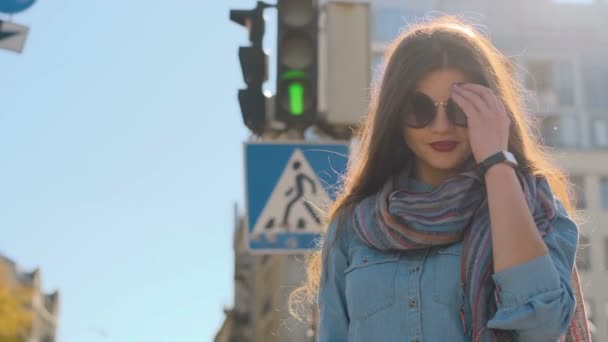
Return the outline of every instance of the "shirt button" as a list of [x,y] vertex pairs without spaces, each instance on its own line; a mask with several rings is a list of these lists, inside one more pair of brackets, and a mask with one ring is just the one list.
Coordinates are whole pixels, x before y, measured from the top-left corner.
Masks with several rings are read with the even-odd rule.
[[418,272],[420,269],[421,268],[417,266],[417,267],[412,268],[411,271],[414,272]]
[[416,308],[416,300],[410,300],[409,304],[410,308]]

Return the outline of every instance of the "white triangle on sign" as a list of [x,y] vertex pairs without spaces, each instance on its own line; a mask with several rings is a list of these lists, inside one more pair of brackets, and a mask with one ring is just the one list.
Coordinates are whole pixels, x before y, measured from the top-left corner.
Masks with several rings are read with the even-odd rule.
[[323,226],[318,208],[330,204],[330,198],[309,163],[300,149],[295,149],[281,175],[253,229],[252,233],[253,239],[266,234],[273,235],[283,233],[320,233]]

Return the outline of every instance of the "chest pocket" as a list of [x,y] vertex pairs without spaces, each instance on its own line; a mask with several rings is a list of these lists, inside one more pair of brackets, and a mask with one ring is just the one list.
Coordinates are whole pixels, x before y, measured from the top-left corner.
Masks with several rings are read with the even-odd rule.
[[460,270],[462,247],[462,243],[455,243],[448,246],[438,248],[434,254],[432,266],[434,279],[433,280],[434,292],[433,297],[436,302],[454,307],[459,307],[462,301],[460,279]]
[[349,316],[353,319],[363,319],[368,317],[391,306],[395,303],[396,276],[400,256],[400,252],[393,252],[381,251],[365,247],[354,250],[352,257],[350,266],[344,270],[346,284],[345,291]]

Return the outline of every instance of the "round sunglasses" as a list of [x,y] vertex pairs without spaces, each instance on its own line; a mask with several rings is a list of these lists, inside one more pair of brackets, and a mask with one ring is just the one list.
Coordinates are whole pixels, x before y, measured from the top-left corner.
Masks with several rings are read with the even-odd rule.
[[427,95],[421,92],[416,92],[411,95],[407,112],[405,116],[405,124],[410,127],[415,128],[422,128],[432,123],[437,114],[438,108],[440,106],[444,107],[449,121],[456,126],[467,127],[467,117],[463,110],[451,98],[443,102],[436,102]]

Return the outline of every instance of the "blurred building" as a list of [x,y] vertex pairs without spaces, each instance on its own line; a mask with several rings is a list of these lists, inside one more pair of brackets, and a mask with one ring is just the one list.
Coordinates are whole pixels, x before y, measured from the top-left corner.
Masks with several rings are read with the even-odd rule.
[[[31,325],[29,328],[29,335],[22,340],[25,342],[54,342],[56,334],[59,312],[59,292],[57,291],[51,294],[46,294],[42,293],[40,271],[37,269],[32,272],[24,272],[17,266],[15,262],[5,257],[0,255],[0,286],[7,288],[13,293],[23,294],[18,300],[22,303],[26,311],[30,317]],[[19,341],[20,337],[3,336],[6,338],[15,338],[10,341]]]
[[416,22],[430,13],[435,15],[439,13],[461,15],[479,26],[502,52],[520,66],[515,72],[528,91],[527,106],[536,116],[536,123],[545,145],[552,147],[560,164],[569,174],[582,219],[580,223],[581,235],[577,266],[580,271],[590,319],[593,324],[595,341],[608,341],[608,283],[608,230],[604,227],[608,219],[608,93],[608,3],[599,1],[575,1],[525,0],[503,1],[465,0],[435,1],[425,0],[373,0],[372,4],[373,18],[372,66],[377,80],[386,43],[395,37],[406,24]]
[[244,218],[235,210],[234,242],[233,246],[235,255],[234,282],[234,307],[225,309],[225,319],[213,342],[312,342],[314,335],[308,327],[291,316],[287,308],[287,300],[290,292],[303,281],[305,272],[302,257],[279,255],[253,255],[247,250],[246,230]]

